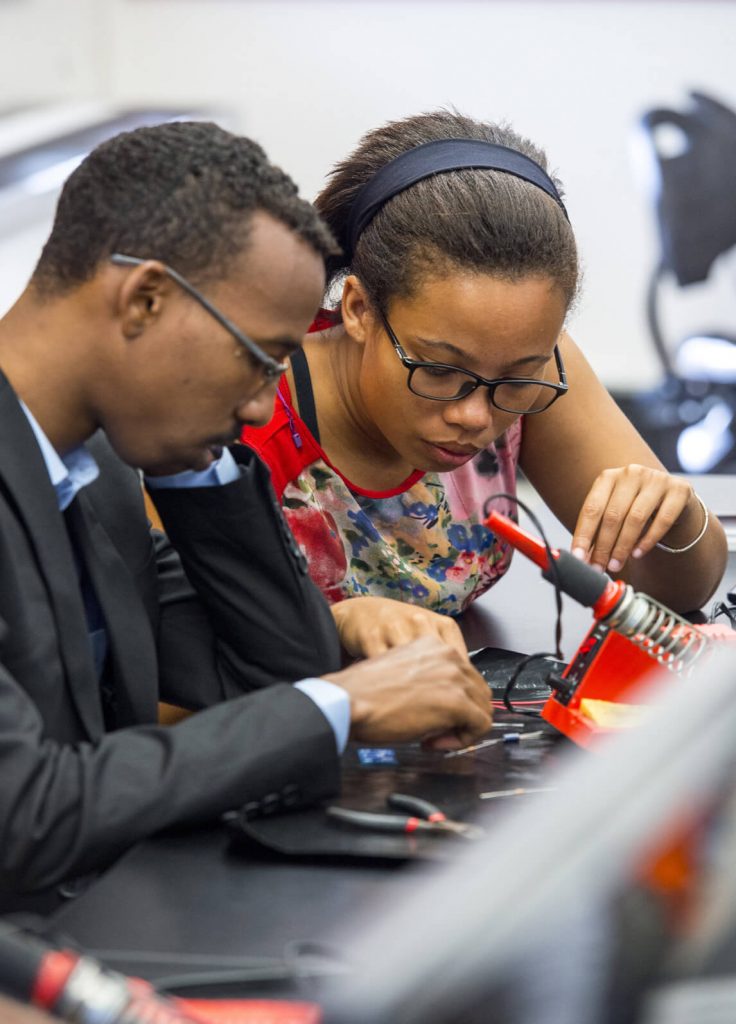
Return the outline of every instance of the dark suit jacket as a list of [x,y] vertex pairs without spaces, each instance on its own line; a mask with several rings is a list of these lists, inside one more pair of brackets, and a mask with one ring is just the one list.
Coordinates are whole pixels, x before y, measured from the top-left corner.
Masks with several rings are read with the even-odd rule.
[[[79,493],[66,515],[90,573],[106,621],[109,643],[108,666],[101,681],[96,677],[70,537],[34,435],[7,380],[0,374],[0,909],[5,894],[45,887],[108,863],[129,845],[163,827],[206,820],[245,802],[297,805],[334,792],[338,779],[336,745],[329,723],[311,700],[288,682],[339,668],[339,646],[329,611],[313,585],[275,502],[265,467],[244,447],[240,453],[242,479],[223,487],[158,492],[157,505],[171,543],[149,532],[138,475],[118,460],[100,434],[89,445],[102,468],[99,479]],[[204,710],[173,728],[156,725],[158,698]]]

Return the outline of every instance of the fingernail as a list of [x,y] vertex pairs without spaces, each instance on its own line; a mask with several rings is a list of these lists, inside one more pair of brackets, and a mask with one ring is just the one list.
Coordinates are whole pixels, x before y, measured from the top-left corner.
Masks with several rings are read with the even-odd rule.
[[642,557],[644,553],[642,549],[637,547],[632,552],[632,557],[637,559]]
[[571,552],[574,557],[580,560],[584,561],[586,557],[586,551],[581,547],[574,547]]
[[613,558],[609,560],[608,566],[608,570],[613,572],[617,572],[622,568],[622,563],[617,559]]
[[604,573],[604,567],[601,565],[597,563],[591,563],[591,567],[596,571],[600,573]]

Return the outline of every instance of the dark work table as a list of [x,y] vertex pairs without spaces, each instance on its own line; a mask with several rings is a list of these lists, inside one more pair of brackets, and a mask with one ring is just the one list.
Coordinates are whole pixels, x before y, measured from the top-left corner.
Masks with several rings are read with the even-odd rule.
[[[428,860],[410,859],[418,844],[436,860],[448,857],[464,840],[455,837],[389,838],[389,843],[406,844],[408,858],[342,859],[327,861],[276,858],[230,851],[225,827],[161,835],[135,846],[85,892],[55,913],[52,927],[117,969],[153,980],[173,974],[231,966],[253,957],[281,958],[303,943],[328,943],[336,926],[368,907],[387,886],[400,886],[405,870],[419,870]],[[502,744],[453,759],[409,745],[394,748],[398,765],[361,767],[354,744],[345,753],[343,787],[338,804],[385,812],[385,797],[391,790],[431,799],[451,816],[467,820],[481,804],[478,793],[543,785],[544,764],[557,757],[558,742],[544,738],[524,744]],[[507,721],[509,729],[538,730],[537,721],[500,712],[496,721]],[[484,801],[500,814],[507,799]],[[544,794],[530,794],[516,799],[539,799]],[[322,811],[300,812],[308,817]],[[502,737],[503,728],[490,735]]]
[[[327,943],[339,925],[365,909],[391,886],[400,891],[405,871],[421,871],[422,857],[328,860],[268,856],[255,848],[246,854],[230,852],[225,827],[216,826],[209,829],[161,835],[135,846],[83,893],[56,912],[50,926],[118,970],[155,980],[169,975],[242,966],[245,958],[290,958],[308,943]],[[343,792],[338,802],[346,806],[385,811],[385,796],[393,790],[432,799],[451,817],[471,818],[481,806],[492,821],[512,799],[540,800],[543,793],[481,802],[479,793],[521,787],[544,786],[545,771],[562,756],[590,756],[563,740],[545,737],[527,744],[495,746],[454,759],[413,746],[395,748],[397,764],[361,766],[355,746],[350,746],[344,758]],[[507,576],[467,612],[462,626],[471,651],[484,645],[528,653],[554,649],[555,593],[536,568],[517,553]],[[592,624],[591,612],[564,600],[562,646],[565,657],[570,659]],[[423,850],[441,858],[451,856],[458,838],[422,838]],[[528,731],[540,728],[535,720],[500,712],[495,721]],[[736,556],[732,552],[719,597],[736,581]],[[561,543],[560,527],[549,539]]]

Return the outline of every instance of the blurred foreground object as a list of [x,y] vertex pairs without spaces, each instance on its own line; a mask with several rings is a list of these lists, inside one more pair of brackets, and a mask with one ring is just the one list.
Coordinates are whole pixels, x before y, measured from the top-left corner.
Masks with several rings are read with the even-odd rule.
[[[684,981],[734,973],[736,916],[736,650],[725,647],[697,665],[687,685],[674,687],[666,669],[649,692],[650,714],[640,728],[620,732],[603,740],[594,757],[571,746],[547,780],[555,789],[519,802],[494,803],[478,821],[487,828],[486,839],[459,849],[453,863],[406,878],[405,898],[379,901],[365,920],[352,916],[341,947],[357,969],[342,979],[326,1001],[326,1021],[336,1024],[546,1024],[651,1024],[652,1000]],[[656,1024],[674,1024],[675,1017],[658,1014]],[[736,1010],[732,985],[730,1008]],[[658,1013],[665,1003],[654,999]]]
[[[10,924],[0,923],[0,990],[20,1002],[12,1005],[15,1016],[0,1016],[4,1024],[12,1022],[35,1024],[47,1019],[29,1010],[27,1018],[22,1011],[23,1003],[47,1011],[54,1019],[77,1024],[320,1024],[321,1014],[316,1004],[266,1000],[183,1000],[159,994],[149,983],[107,969],[97,961],[69,949],[58,949],[32,934],[24,932]],[[4,1014],[5,1006],[0,1000],[0,1014]]]

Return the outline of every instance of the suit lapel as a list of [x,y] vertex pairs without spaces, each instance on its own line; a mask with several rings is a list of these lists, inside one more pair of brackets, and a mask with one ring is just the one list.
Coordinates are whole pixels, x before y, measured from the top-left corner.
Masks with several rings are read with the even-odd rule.
[[105,620],[113,678],[116,725],[124,726],[143,721],[155,722],[156,718],[156,693],[150,682],[157,678],[157,657],[150,623],[130,572],[105,530],[87,493],[81,490],[66,514],[71,517],[78,543]]
[[32,430],[14,392],[0,371],[0,425],[3,441],[0,447],[0,483],[25,530],[46,588],[57,626],[58,642],[68,684],[80,718],[91,739],[97,738],[105,731],[98,683],[94,666],[76,568],[68,535],[44,461]]

